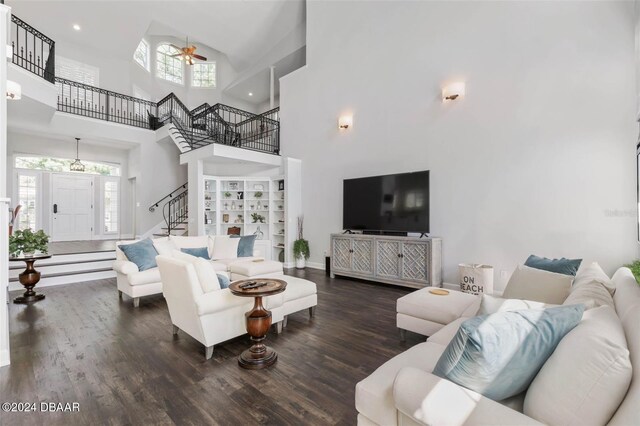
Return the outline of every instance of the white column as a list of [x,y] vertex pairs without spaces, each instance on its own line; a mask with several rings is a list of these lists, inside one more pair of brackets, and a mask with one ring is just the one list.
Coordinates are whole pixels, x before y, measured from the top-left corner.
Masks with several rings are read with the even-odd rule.
[[[7,130],[7,101],[6,96],[0,96],[0,165],[2,165],[0,175],[0,367],[10,364],[9,327],[8,302],[7,298],[8,276],[8,209],[11,201],[6,198],[7,193],[6,182],[7,178],[6,174]],[[10,27],[11,8],[0,3],[0,47],[1,51],[0,60],[0,95],[6,92],[7,67],[6,46],[10,44],[8,35]]]
[[275,66],[270,66],[270,109],[273,109],[275,106]]
[[203,164],[202,160],[197,159],[189,161],[188,166],[188,207],[189,211],[188,228],[188,232],[190,236],[205,235],[204,218],[204,185]]

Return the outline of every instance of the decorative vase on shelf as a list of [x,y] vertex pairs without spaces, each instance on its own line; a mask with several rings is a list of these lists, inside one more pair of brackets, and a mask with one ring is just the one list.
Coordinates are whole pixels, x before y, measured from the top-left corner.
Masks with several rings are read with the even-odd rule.
[[258,240],[262,240],[264,236],[264,234],[259,225],[254,233],[255,236],[256,234],[256,239]]
[[257,204],[257,210],[261,210],[262,209],[262,205],[260,201],[258,201]]
[[232,202],[231,204],[231,208],[232,210],[236,210],[236,206],[235,202]]

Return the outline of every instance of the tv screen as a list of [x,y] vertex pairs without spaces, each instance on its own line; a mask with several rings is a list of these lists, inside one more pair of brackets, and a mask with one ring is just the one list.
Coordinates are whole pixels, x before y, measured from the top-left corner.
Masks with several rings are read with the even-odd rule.
[[429,233],[429,171],[417,172],[352,179],[345,179],[343,191],[343,229],[347,230],[413,232]]

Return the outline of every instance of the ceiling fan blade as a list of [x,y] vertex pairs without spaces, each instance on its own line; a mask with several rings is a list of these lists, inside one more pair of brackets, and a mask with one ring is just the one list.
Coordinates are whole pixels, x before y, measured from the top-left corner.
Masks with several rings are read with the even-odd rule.
[[193,57],[199,60],[206,61],[207,59],[206,57],[196,54],[192,54]]
[[177,53],[179,54],[170,55],[170,57],[182,57],[183,55],[183,53]]
[[177,50],[181,51],[183,50],[182,48],[177,46],[173,44],[169,44],[169,46],[170,46]]

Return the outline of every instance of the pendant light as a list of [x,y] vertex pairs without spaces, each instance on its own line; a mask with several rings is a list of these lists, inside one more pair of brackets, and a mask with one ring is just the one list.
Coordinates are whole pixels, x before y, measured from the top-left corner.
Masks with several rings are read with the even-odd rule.
[[85,168],[84,164],[80,161],[79,156],[79,144],[80,138],[75,138],[76,140],[76,157],[75,161],[71,163],[70,167],[70,171],[79,172],[84,172]]

